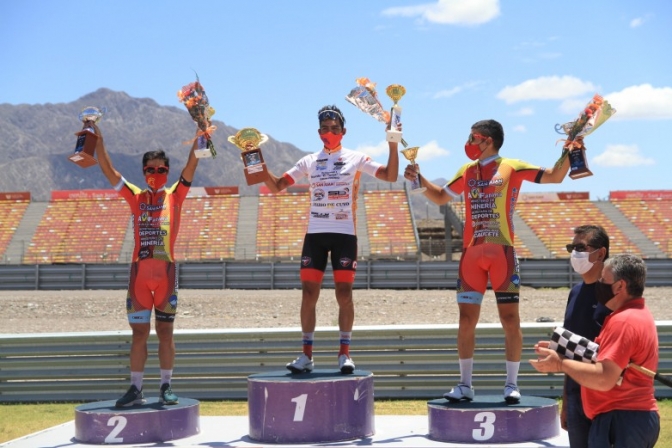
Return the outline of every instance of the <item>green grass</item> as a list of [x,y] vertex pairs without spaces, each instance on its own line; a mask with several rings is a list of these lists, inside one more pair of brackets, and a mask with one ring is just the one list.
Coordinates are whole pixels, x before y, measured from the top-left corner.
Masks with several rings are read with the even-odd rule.
[[[0,404],[0,444],[74,419],[74,409],[79,404],[71,403],[47,403],[43,404]],[[376,400],[375,405],[375,415],[427,415],[427,400]],[[200,401],[200,416],[240,416],[247,415],[247,401]],[[659,404],[661,417],[661,433],[657,444],[657,448],[672,448],[672,400],[660,400]]]

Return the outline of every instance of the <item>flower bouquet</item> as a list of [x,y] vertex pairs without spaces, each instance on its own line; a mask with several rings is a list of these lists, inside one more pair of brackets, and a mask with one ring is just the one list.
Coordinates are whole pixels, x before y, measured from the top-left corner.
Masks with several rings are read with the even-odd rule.
[[565,141],[564,147],[570,149],[581,147],[581,143],[576,141],[581,137],[584,137],[592,133],[616,112],[607,101],[603,99],[600,95],[595,94],[592,99],[581,112],[577,120],[560,125],[555,125],[556,132],[566,134],[569,138],[562,140]]
[[562,139],[558,141],[564,141],[563,149],[565,154],[569,155],[570,165],[570,170],[569,174],[570,178],[575,179],[592,175],[592,173],[589,168],[583,144],[583,138],[593,132],[617,111],[604,99],[596,93],[591,100],[581,112],[577,120],[560,125],[555,126],[556,132],[567,135],[567,139]]
[[[349,102],[365,113],[371,116],[377,120],[385,124],[389,124],[391,116],[389,112],[385,110],[379,100],[375,89],[376,83],[371,82],[368,78],[357,78],[356,81],[358,85],[350,91],[350,93],[344,98]],[[402,139],[401,142],[405,148],[408,144]]]
[[[177,94],[180,101],[184,104],[193,120],[197,123],[199,130],[197,133],[198,144],[197,157],[201,157],[216,156],[216,151],[213,143],[211,139],[211,134],[216,130],[216,126],[212,125],[210,119],[215,113],[215,109],[210,106],[206,93],[197,76],[197,80],[183,87]],[[192,140],[186,143],[194,142]]]

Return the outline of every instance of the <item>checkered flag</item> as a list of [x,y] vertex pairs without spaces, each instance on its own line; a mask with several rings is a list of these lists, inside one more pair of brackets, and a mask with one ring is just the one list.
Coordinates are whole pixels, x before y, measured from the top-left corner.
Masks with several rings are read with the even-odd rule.
[[574,333],[562,327],[556,327],[551,337],[549,348],[559,353],[560,355],[570,359],[590,363],[596,362],[599,345],[588,339]]

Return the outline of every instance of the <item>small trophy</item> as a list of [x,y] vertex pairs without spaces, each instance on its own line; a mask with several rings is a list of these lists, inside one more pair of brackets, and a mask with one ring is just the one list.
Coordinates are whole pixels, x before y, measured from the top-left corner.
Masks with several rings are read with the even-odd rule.
[[405,88],[402,85],[394,84],[387,87],[386,92],[388,96],[392,99],[393,103],[390,114],[390,129],[386,131],[387,135],[387,141],[390,142],[398,143],[402,141],[402,132],[397,129],[398,126],[401,122],[401,113],[402,109],[397,103],[406,92]]
[[245,128],[240,130],[233,136],[228,136],[228,141],[241,149],[241,156],[245,168],[244,169],[247,185],[252,185],[263,182],[268,179],[268,171],[259,146],[269,140],[268,136],[261,133],[255,128]]
[[95,133],[93,128],[87,125],[88,122],[92,122],[97,123],[106,111],[105,108],[100,109],[96,107],[90,106],[83,109],[79,114],[79,118],[84,124],[84,128],[79,132],[75,133],[78,137],[76,143],[74,153],[68,157],[69,160],[83,168],[86,168],[98,164],[94,155],[98,137]]
[[419,175],[419,170],[415,162],[419,148],[420,147],[410,147],[412,148],[407,148],[400,151],[407,160],[409,160],[411,164],[415,166],[418,173],[418,177],[413,181],[411,183],[411,187],[410,194],[416,194],[424,192],[427,188],[421,185],[421,179]]

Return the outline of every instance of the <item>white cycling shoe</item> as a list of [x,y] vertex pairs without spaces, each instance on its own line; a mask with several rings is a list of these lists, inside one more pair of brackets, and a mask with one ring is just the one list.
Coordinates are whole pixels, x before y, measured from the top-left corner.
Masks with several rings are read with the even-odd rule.
[[287,369],[296,374],[306,372],[311,372],[314,368],[314,364],[313,360],[304,354],[301,354],[298,358],[291,362],[286,365]]
[[343,374],[351,374],[353,373],[355,369],[355,365],[351,358],[347,355],[343,354],[341,355],[340,355],[338,359],[340,372]]
[[506,383],[504,390],[504,398],[507,403],[512,404],[520,403],[521,395],[517,385],[509,383]]
[[463,383],[459,383],[456,387],[452,388],[451,391],[444,394],[444,398],[452,402],[467,401],[473,401],[475,394],[474,388]]

